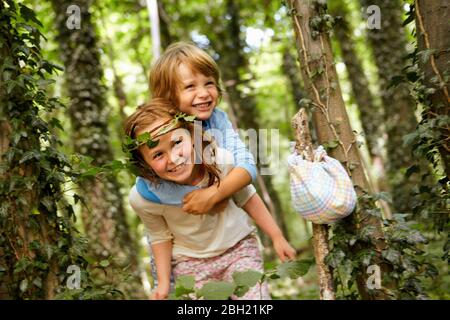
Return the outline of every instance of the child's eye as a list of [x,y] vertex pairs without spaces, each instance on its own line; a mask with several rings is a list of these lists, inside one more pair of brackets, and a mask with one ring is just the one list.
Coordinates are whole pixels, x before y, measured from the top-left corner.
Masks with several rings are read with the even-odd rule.
[[215,82],[213,81],[209,81],[205,84],[208,86],[214,85],[215,87]]
[[183,140],[183,138],[181,137],[177,139],[174,143],[176,144],[180,144]]
[[159,158],[162,154],[161,152],[158,152],[153,155],[153,159]]
[[186,84],[185,89],[190,89],[194,87],[194,85],[190,84],[191,85],[187,85]]

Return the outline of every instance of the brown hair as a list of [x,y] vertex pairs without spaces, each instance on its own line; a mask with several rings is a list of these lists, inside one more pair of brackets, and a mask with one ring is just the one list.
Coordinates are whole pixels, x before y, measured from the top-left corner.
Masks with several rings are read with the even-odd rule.
[[220,100],[222,94],[222,90],[219,84],[220,80],[220,72],[216,63],[209,54],[195,45],[185,42],[177,42],[170,45],[162,55],[155,62],[151,69],[149,79],[149,88],[154,98],[165,98],[178,106],[178,94],[180,83],[178,73],[179,65],[183,63],[190,67],[193,72],[200,73],[208,77],[214,77]]
[[[172,102],[162,98],[154,98],[146,104],[139,106],[135,112],[127,118],[124,128],[126,135],[133,139],[136,139],[136,132],[143,128],[147,127],[156,121],[161,120],[171,120],[179,112],[174,106]],[[153,183],[158,183],[160,178],[156,175],[151,167],[145,161],[141,153],[140,147],[131,151],[131,160],[138,170],[140,175]],[[220,171],[217,167],[215,163],[209,164],[209,161],[205,161],[203,151],[214,141],[208,141],[208,138],[204,139],[204,132],[202,128],[202,136],[201,161],[200,166],[208,173],[209,177],[208,186],[212,186],[217,180],[220,184],[220,179],[219,175]],[[194,124],[189,122],[180,122],[180,127],[189,130],[192,137],[194,130]],[[210,150],[215,153],[215,148],[208,148]]]

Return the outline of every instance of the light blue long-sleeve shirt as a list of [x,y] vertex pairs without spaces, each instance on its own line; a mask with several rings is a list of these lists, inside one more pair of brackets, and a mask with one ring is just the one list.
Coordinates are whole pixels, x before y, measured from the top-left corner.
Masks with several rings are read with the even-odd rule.
[[[234,166],[243,168],[251,175],[253,182],[256,178],[257,172],[255,162],[253,156],[247,149],[237,133],[234,129],[226,113],[216,107],[210,118],[202,123],[204,130],[213,136],[218,146],[224,148],[233,154],[234,162]],[[136,182],[136,188],[140,195],[146,199],[153,202],[170,205],[181,205],[183,197],[190,192],[200,188],[196,186],[182,185],[163,180],[157,185],[153,184],[143,177],[137,177]]]

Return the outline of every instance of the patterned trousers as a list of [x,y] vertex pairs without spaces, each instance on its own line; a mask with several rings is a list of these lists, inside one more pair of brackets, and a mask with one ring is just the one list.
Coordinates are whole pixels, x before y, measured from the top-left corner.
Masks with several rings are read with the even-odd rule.
[[[200,288],[206,283],[212,280],[219,281],[227,281],[229,282],[233,280],[232,276],[234,272],[240,272],[249,270],[253,270],[263,272],[263,261],[256,237],[252,234],[239,241],[236,245],[235,245],[219,256],[208,258],[198,258],[184,257],[175,261],[172,266],[173,274],[176,278],[182,275],[191,275],[195,276],[196,284],[196,288]],[[253,287],[242,297],[232,296],[232,300],[270,300],[271,298],[268,290],[268,286],[266,282],[261,285],[258,283]]]

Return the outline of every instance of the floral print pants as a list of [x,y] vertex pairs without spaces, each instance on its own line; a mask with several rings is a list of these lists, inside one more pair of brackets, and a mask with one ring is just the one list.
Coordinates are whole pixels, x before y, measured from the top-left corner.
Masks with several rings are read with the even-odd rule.
[[[246,271],[250,269],[256,271],[263,272],[263,261],[256,237],[252,234],[239,241],[236,245],[235,245],[219,256],[208,258],[196,258],[184,257],[175,261],[172,266],[173,268],[173,273],[176,278],[182,275],[191,275],[195,276],[196,284],[196,288],[200,288],[206,283],[212,280],[219,281],[226,281],[231,282],[233,273],[238,272]],[[268,290],[268,286],[265,281],[262,286],[258,283],[253,287],[242,297],[232,296],[232,300],[270,300],[271,298]]]

